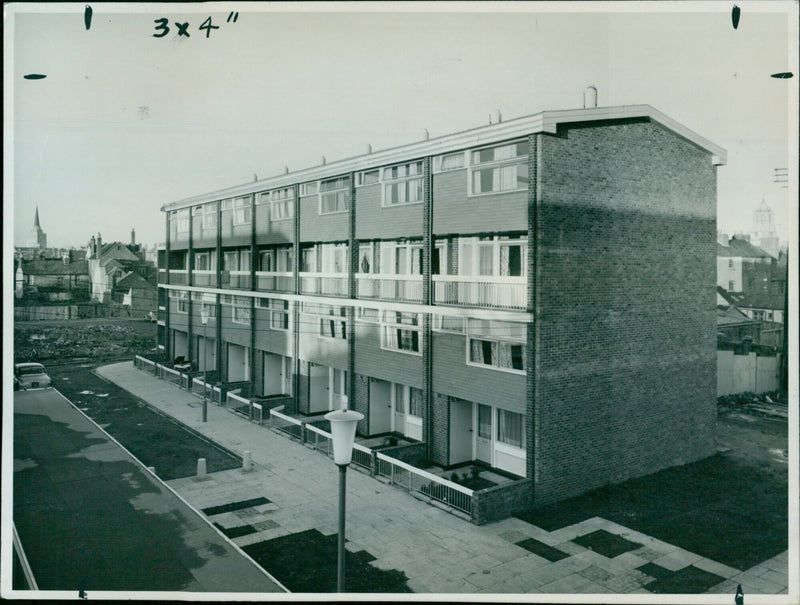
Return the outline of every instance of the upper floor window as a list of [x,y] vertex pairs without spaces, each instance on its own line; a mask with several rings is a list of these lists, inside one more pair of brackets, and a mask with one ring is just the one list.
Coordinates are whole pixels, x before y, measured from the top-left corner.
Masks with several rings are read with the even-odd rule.
[[175,222],[175,228],[177,233],[188,233],[190,229],[190,220],[189,209],[182,209],[182,210],[171,211],[170,220]]
[[248,297],[232,296],[232,322],[235,323],[245,325],[250,325],[251,317],[250,300]]
[[522,323],[468,318],[467,324],[467,364],[485,366],[517,373],[524,373],[526,369],[526,324]]
[[359,307],[357,313],[357,319],[360,321],[370,323],[379,323],[380,313],[378,309],[366,307]]
[[465,275],[521,277],[526,275],[527,247],[527,238],[523,237],[491,237],[462,238],[460,242],[459,261],[459,275]]
[[216,202],[205,204],[206,205],[197,206],[192,209],[192,213],[195,220],[195,228],[198,227],[203,230],[216,229],[217,225],[217,212],[218,206]]
[[300,184],[300,188],[299,195],[303,196],[312,195],[316,194],[318,190],[318,183],[315,181]]
[[464,168],[465,166],[465,152],[457,152],[455,153],[446,154],[434,157],[433,166],[434,172],[442,172]]
[[270,328],[276,330],[288,330],[290,325],[290,310],[289,301],[280,299],[257,298],[257,307],[268,309],[270,312],[269,316]]
[[233,211],[233,225],[242,225],[251,223],[252,211],[249,195],[243,197],[235,198],[222,201],[221,211]]
[[176,305],[176,309],[178,313],[184,314],[188,313],[188,296],[186,291],[182,291],[170,290],[170,294],[169,297],[172,298],[177,299]]
[[416,162],[384,168],[382,172],[382,179],[384,183],[382,203],[384,207],[402,204],[423,202],[423,161]]
[[732,269],[733,267],[734,269],[734,261],[733,259],[729,259],[728,263],[728,267]]
[[230,250],[223,252],[223,271],[250,271],[250,250]]
[[358,247],[359,254],[358,269],[358,273],[364,274],[368,274],[375,271],[374,260],[374,251],[373,244],[361,242]]
[[268,193],[262,194],[262,196],[269,196],[270,206],[270,220],[274,221],[281,220],[290,219],[294,217],[294,187],[290,187],[274,190]]
[[209,318],[216,318],[216,296],[210,293],[194,292],[191,299],[199,305],[201,320]]
[[382,318],[381,333],[381,348],[415,354],[421,354],[421,336],[420,332],[422,323],[420,314],[405,312],[385,311]]
[[356,178],[356,186],[360,187],[361,186],[376,184],[380,181],[378,168],[372,170],[364,171],[357,173]]
[[476,195],[526,189],[528,185],[528,145],[526,141],[512,143],[475,150],[470,153],[470,195]]
[[432,328],[437,331],[463,334],[465,331],[465,318],[457,316],[438,315],[434,315]]
[[292,271],[292,248],[287,248],[268,249],[259,251],[259,271],[268,272],[288,272]]
[[213,265],[212,261],[215,256],[215,252],[208,251],[204,252],[196,252],[194,255],[194,271],[209,271],[213,270]]
[[348,211],[349,183],[349,177],[345,176],[321,181],[319,189],[320,206],[319,211],[320,214],[327,214]]

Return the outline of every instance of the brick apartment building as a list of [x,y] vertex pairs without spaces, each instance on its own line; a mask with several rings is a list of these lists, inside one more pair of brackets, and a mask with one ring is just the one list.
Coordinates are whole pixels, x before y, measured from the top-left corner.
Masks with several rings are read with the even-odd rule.
[[310,415],[347,405],[366,415],[357,431],[364,437],[395,432],[426,443],[428,459],[444,468],[473,460],[528,480],[529,497],[538,505],[713,454],[716,390],[716,167],[725,163],[725,151],[646,104],[545,112],[322,165],[165,205],[166,245],[159,262],[159,343],[169,359],[182,356],[205,365],[220,383],[241,383],[251,397],[292,394],[296,413]]

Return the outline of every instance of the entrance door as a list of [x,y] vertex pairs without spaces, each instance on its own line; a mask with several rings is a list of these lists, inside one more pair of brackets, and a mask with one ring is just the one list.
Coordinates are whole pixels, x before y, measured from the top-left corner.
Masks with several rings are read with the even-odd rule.
[[451,398],[450,409],[450,457],[449,464],[456,464],[472,460],[472,454],[473,450],[472,439],[473,434],[472,421],[473,416],[472,409],[472,403],[461,399]]
[[477,416],[476,421],[477,427],[476,438],[475,459],[485,462],[492,465],[492,409],[489,405],[477,404]]
[[249,380],[249,348],[229,343],[228,348],[228,382],[239,382]]
[[309,406],[309,413],[317,413],[329,410],[329,369],[327,366],[309,363],[310,383]]
[[[338,410],[343,408],[346,401],[347,389],[347,371],[331,368],[330,371],[330,390],[331,394],[330,403],[330,410]],[[341,396],[345,396],[343,401]]]
[[385,381],[372,378],[370,382],[369,398],[370,404],[369,412],[370,430],[370,434],[378,434],[392,431],[392,414],[391,391],[391,383]]
[[215,358],[216,354],[216,348],[214,339],[208,339],[201,336],[197,336],[198,364],[198,370],[214,371],[216,367],[216,362]]
[[408,390],[405,385],[394,383],[394,394],[393,401],[394,405],[393,420],[393,430],[400,433],[405,434],[405,418],[407,407],[407,396]]
[[266,396],[279,394],[283,393],[284,382],[283,369],[284,368],[283,357],[279,355],[265,352],[264,355],[263,373],[264,395]]

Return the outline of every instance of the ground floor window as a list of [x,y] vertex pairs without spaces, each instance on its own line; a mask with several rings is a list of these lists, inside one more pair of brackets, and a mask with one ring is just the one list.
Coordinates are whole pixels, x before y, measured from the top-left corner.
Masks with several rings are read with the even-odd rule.
[[525,444],[523,422],[523,415],[502,409],[498,409],[498,441],[520,448],[524,448]]

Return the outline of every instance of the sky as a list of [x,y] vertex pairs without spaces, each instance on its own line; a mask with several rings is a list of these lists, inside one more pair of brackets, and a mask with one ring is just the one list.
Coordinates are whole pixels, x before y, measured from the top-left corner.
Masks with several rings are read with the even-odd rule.
[[[128,5],[94,3],[90,29],[85,28],[84,4],[5,4],[5,174],[14,176],[4,187],[5,241],[27,244],[36,206],[50,246],[82,246],[99,231],[105,241],[128,241],[133,228],[139,243],[164,242],[163,204],[199,194],[311,166],[364,153],[368,142],[376,150],[420,140],[424,128],[434,137],[486,124],[492,110],[500,109],[504,120],[548,110],[580,108],[586,86],[596,86],[599,106],[649,104],[728,151],[728,164],[718,168],[718,228],[729,233],[750,230],[752,211],[764,200],[773,209],[782,241],[797,230],[796,190],[774,183],[774,168],[791,168],[790,180],[796,179],[796,160],[788,152],[797,142],[797,4],[738,2],[742,10],[738,29],[732,28],[730,3],[519,3],[323,5],[245,3]],[[770,73],[794,71],[795,80],[773,79]],[[169,31],[160,38],[157,19],[166,18]],[[209,16],[217,30],[198,29]],[[22,77],[33,73],[47,76],[34,81]],[[182,36],[175,22],[189,24]]]

